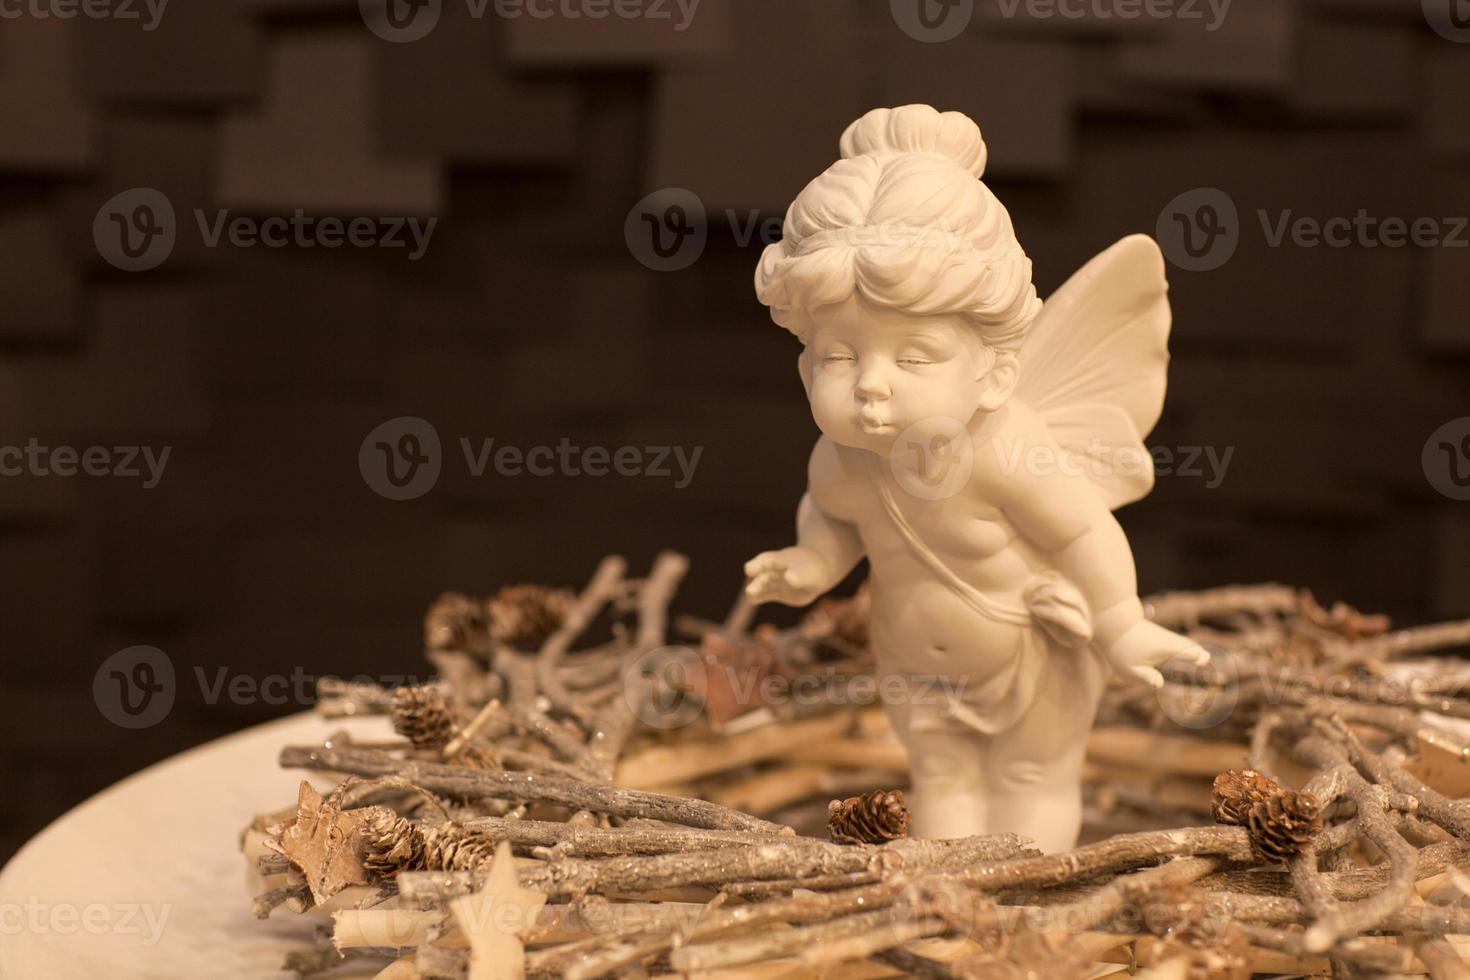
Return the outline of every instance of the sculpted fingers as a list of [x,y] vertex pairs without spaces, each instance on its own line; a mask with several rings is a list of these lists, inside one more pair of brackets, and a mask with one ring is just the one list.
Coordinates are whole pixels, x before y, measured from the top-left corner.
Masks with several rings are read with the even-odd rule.
[[1129,674],[1132,679],[1155,689],[1162,687],[1164,683],[1164,678],[1160,671],[1153,667],[1140,665],[1136,665],[1130,668]]
[[823,569],[808,563],[790,565],[785,574],[785,580],[792,588],[802,591],[812,591],[820,588],[823,578]]
[[1185,660],[1195,666],[1206,666],[1210,664],[1212,658],[1208,650],[1198,644],[1192,643],[1178,655],[1179,659]]
[[1172,660],[1193,666],[1201,667],[1209,665],[1211,658],[1209,651],[1199,644],[1185,637],[1176,634],[1170,633],[1173,642],[1166,646],[1167,656],[1159,661]]
[[759,602],[774,601],[793,606],[803,606],[811,602],[830,585],[827,564],[820,554],[805,548],[794,547],[761,554],[746,563],[745,570],[749,580],[744,591],[753,600]]
[[777,569],[762,572],[751,578],[746,586],[745,593],[754,600],[765,601],[779,597],[784,590],[785,580],[784,570]]
[[769,551],[760,554],[745,563],[744,568],[745,573],[748,578],[755,579],[766,573],[775,570],[784,569],[785,565],[781,552]]

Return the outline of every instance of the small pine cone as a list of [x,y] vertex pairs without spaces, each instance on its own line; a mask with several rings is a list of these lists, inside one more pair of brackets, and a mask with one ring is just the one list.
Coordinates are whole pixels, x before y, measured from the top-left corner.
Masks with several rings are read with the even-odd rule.
[[490,653],[489,616],[485,601],[471,598],[459,593],[445,593],[430,607],[425,619],[425,646],[430,651],[464,651],[487,659]]
[[424,833],[419,825],[382,806],[366,807],[362,827],[363,847],[362,864],[364,869],[376,877],[389,877],[401,870],[416,870],[424,867]]
[[834,800],[829,803],[828,820],[829,832],[833,841],[846,844],[880,844],[907,836],[911,816],[900,791],[885,792],[880,790],[863,796],[852,797],[842,801]]
[[1248,812],[1246,826],[1249,832],[1253,850],[1260,859],[1272,863],[1281,863],[1300,853],[1310,845],[1323,826],[1323,818],[1319,802],[1310,794],[1283,791],[1278,795],[1255,803]]
[[490,635],[498,642],[520,650],[536,650],[560,628],[575,602],[575,594],[569,590],[529,584],[504,587],[487,602]]
[[487,833],[471,830],[457,822],[451,821],[429,829],[424,835],[424,862],[427,869],[433,871],[474,871],[488,864],[495,852],[497,841]]
[[1275,782],[1255,770],[1247,769],[1232,769],[1217,775],[1213,783],[1212,798],[1212,815],[1218,823],[1230,825],[1245,825],[1249,810],[1254,804],[1280,794],[1282,790]]
[[391,707],[393,726],[397,733],[408,738],[417,749],[440,749],[453,738],[456,728],[442,690],[434,685],[401,686],[393,692]]

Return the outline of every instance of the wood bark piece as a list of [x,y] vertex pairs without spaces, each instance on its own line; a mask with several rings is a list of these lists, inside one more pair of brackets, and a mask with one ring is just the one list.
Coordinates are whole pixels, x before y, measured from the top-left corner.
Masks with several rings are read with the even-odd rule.
[[850,738],[838,738],[820,742],[795,745],[783,757],[795,761],[806,761],[832,766],[884,769],[906,774],[909,770],[909,758],[907,750],[900,742],[892,739]]
[[399,909],[349,909],[333,913],[333,942],[338,951],[353,948],[395,948],[416,947],[428,943],[444,920],[444,913]]
[[341,809],[337,803],[322,796],[304,779],[299,786],[298,814],[293,822],[282,830],[276,846],[301,872],[315,902],[319,904],[351,886],[370,884],[371,877],[362,864],[364,812]]
[[651,748],[623,760],[618,764],[616,780],[621,785],[640,787],[690,780],[729,770],[787,753],[793,745],[809,744],[840,735],[850,729],[854,721],[849,712],[838,713],[792,722],[768,724],[737,735]]
[[1163,735],[1131,728],[1105,726],[1093,729],[1088,741],[1087,757],[1094,762],[1149,768],[1172,773],[1212,777],[1225,770],[1242,767],[1246,761],[1245,750],[1237,743],[1187,736]]

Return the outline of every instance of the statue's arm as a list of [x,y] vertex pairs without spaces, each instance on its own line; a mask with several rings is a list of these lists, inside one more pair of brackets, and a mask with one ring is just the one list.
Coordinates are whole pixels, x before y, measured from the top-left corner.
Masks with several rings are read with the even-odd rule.
[[830,581],[823,592],[841,582],[864,556],[865,547],[855,524],[837,515],[851,513],[854,502],[851,498],[853,477],[846,470],[836,447],[824,436],[813,449],[808,466],[808,490],[799,503],[797,514],[797,546],[812,550],[824,558],[830,570]]
[[[1200,665],[1209,661],[1208,653],[1189,640],[1146,620],[1137,592],[1137,577],[1131,548],[1122,529],[1099,494],[1083,474],[1054,466],[1030,467],[1023,465],[1001,471],[993,461],[982,475],[990,484],[988,489],[1018,533],[1049,558],[1050,563],[1079,590],[1091,609],[1093,643],[1123,677],[1156,687],[1164,682],[1156,666],[1177,657]],[[1053,446],[1042,422],[1035,420],[1034,426],[1006,437],[1027,441],[1041,439]],[[1025,454],[1013,454],[1007,458],[1023,459]],[[990,459],[1006,458],[997,452]]]
[[1144,617],[1137,595],[1137,575],[1131,548],[1122,529],[1095,488],[1081,472],[1055,464],[1061,453],[1043,422],[1028,410],[1013,411],[1010,424],[998,437],[1000,445],[976,448],[980,492],[997,504],[1014,528],[1082,593],[1092,613],[1094,640],[1105,647]]
[[1003,512],[1020,534],[1049,558],[1049,562],[1081,592],[1092,612],[1094,640],[1105,648],[1144,617],[1137,595],[1137,575],[1131,547],[1123,531],[1095,489],[1084,476],[1059,472],[1020,475],[1007,483]]
[[835,448],[823,438],[814,449],[808,469],[808,489],[802,498],[797,511],[797,544],[793,547],[762,553],[746,563],[747,594],[757,602],[774,601],[796,606],[806,605],[841,582],[864,555],[864,547],[856,526],[839,515],[848,513],[850,484]]

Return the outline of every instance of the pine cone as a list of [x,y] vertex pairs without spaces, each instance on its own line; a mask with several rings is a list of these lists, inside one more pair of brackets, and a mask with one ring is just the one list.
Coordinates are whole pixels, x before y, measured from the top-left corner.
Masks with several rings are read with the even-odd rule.
[[424,862],[427,869],[433,871],[474,871],[488,864],[493,856],[498,842],[487,833],[466,828],[462,824],[451,821],[430,829],[424,833]]
[[864,796],[852,797],[842,801],[834,800],[829,803],[828,820],[829,832],[833,841],[848,844],[879,844],[907,836],[911,815],[904,802],[902,792],[897,790],[889,792],[878,790]]
[[446,593],[437,600],[427,613],[425,620],[425,646],[430,651],[464,651],[488,660],[491,648],[488,610],[484,601],[471,598],[459,593]]
[[1319,802],[1310,794],[1282,791],[1279,795],[1254,803],[1248,812],[1246,826],[1249,832],[1253,850],[1260,859],[1272,863],[1281,863],[1298,854],[1310,846],[1317,833],[1323,829],[1323,818]]
[[419,825],[382,806],[373,806],[364,809],[362,829],[363,843],[362,865],[365,870],[377,877],[388,877],[402,870],[416,870],[424,867],[425,835]]
[[1230,825],[1245,825],[1249,808],[1256,803],[1281,793],[1281,789],[1274,781],[1254,770],[1248,769],[1232,769],[1217,775],[1213,783],[1212,796],[1212,815],[1218,823]]
[[520,650],[537,650],[562,624],[575,602],[575,595],[570,590],[528,584],[504,587],[487,602],[490,636],[498,642]]
[[397,733],[407,738],[419,749],[440,749],[453,738],[456,728],[442,690],[435,685],[402,686],[393,692],[391,707],[393,726]]

